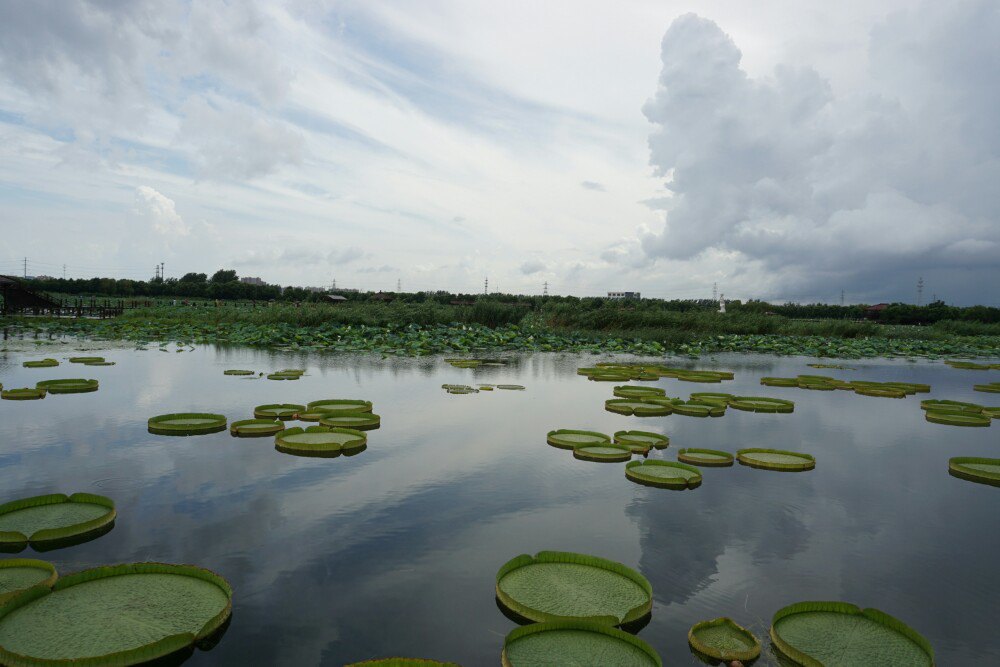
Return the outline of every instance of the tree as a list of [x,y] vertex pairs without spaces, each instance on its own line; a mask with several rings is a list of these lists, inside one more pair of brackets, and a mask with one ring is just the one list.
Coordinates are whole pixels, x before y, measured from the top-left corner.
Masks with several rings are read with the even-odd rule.
[[238,278],[236,270],[226,270],[220,269],[212,275],[211,282],[214,283],[223,283],[236,282]]
[[186,273],[180,278],[178,282],[185,283],[205,283],[207,280],[207,274],[203,273]]

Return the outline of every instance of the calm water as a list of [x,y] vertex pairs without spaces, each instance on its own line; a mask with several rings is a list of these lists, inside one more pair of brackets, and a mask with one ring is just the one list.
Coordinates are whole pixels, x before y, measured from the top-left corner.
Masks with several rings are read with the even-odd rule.
[[[120,517],[113,531],[88,543],[42,554],[64,573],[101,564],[149,560],[198,564],[224,575],[235,588],[233,621],[218,647],[196,652],[186,664],[335,664],[400,654],[456,661],[467,667],[498,664],[503,637],[515,626],[496,607],[493,590],[497,567],[515,555],[547,549],[579,551],[615,559],[640,570],[654,585],[652,621],[639,633],[670,664],[698,664],[689,653],[685,633],[697,621],[728,614],[764,641],[775,610],[799,600],[843,600],[895,614],[930,639],[941,665],[1000,664],[1000,489],[949,477],[946,460],[955,455],[1000,456],[1000,427],[966,429],[925,423],[917,396],[899,400],[760,386],[759,376],[821,373],[852,379],[920,381],[934,386],[930,397],[998,404],[970,387],[998,374],[955,370],[941,364],[882,361],[850,362],[858,371],[808,369],[804,358],[725,356],[683,365],[735,370],[736,381],[710,385],[659,380],[672,397],[705,390],[792,398],[797,408],[788,416],[730,411],[724,418],[626,417],[603,411],[613,385],[576,376],[575,369],[599,360],[592,356],[541,354],[513,358],[504,368],[456,369],[439,360],[284,354],[256,350],[205,347],[189,352],[108,350],[117,366],[23,369],[23,359],[72,354],[42,349],[43,354],[0,353],[0,383],[13,388],[61,377],[95,377],[101,391],[28,402],[0,401],[0,501],[49,492],[92,491],[116,500]],[[369,398],[382,418],[382,429],[370,431],[368,449],[354,457],[299,458],[274,451],[272,438],[234,439],[227,432],[183,438],[150,435],[146,418],[166,412],[213,411],[233,420],[250,417],[254,405],[333,398]],[[807,451],[818,459],[811,473],[777,473],[741,467],[704,470],[704,485],[690,492],[646,488],[626,480],[622,464],[584,462],[545,444],[545,433],[554,428],[655,430],[671,436],[671,448],[650,455],[675,460],[677,448],[689,446],[725,449],[758,446]],[[308,368],[301,381],[246,380],[222,375],[225,368],[264,370]],[[522,383],[528,390],[448,396],[441,383]]]

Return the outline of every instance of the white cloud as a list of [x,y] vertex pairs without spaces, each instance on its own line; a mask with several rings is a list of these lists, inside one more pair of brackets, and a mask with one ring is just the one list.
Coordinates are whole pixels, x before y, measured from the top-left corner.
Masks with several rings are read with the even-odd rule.
[[148,221],[154,231],[162,235],[172,237],[189,235],[192,231],[176,210],[174,201],[151,187],[143,185],[136,188],[134,210],[142,220]]
[[521,264],[520,269],[520,273],[526,276],[535,274],[546,270],[546,266],[543,262],[536,260],[529,260]]

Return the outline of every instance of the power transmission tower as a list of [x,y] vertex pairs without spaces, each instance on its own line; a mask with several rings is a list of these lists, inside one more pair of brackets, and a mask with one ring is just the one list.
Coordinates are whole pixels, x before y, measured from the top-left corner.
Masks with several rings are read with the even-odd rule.
[[63,278],[65,281],[66,275],[66,265],[64,262],[63,267]]
[[484,280],[484,294],[488,294],[488,278],[487,276]]
[[159,280],[160,278],[160,266],[161,265],[158,264],[154,265],[154,280]]
[[543,296],[548,296],[548,285],[547,281],[546,281],[543,286]]
[[933,293],[932,296],[932,303],[937,302],[937,297],[936,293]]
[[843,289],[841,290],[840,299],[840,305],[843,307],[845,304],[845,293]]
[[27,266],[28,260],[26,256],[23,261],[23,277],[27,279]]
[[713,282],[712,300],[715,301],[718,299],[718,289],[717,282]]
[[331,287],[331,291],[335,291],[337,289],[336,286],[336,280],[334,277],[332,280]]
[[161,280],[165,280],[165,269],[164,267],[165,265],[162,261],[160,264],[160,276]]
[[922,296],[924,284],[924,280],[923,280],[922,276],[918,278],[917,287],[917,305],[920,306],[922,305]]
[[397,292],[401,292],[401,279],[398,278],[397,281],[397,285],[396,290]]

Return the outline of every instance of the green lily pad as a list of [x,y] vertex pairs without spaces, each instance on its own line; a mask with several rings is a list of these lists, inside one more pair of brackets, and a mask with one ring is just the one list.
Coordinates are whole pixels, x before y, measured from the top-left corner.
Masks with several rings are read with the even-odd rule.
[[739,410],[763,413],[791,413],[794,409],[794,402],[789,400],[775,398],[738,396],[733,398],[729,401],[729,407]]
[[16,500],[0,505],[0,545],[14,549],[23,548],[29,543],[36,548],[54,547],[61,541],[87,537],[101,532],[115,520],[116,512],[113,501],[107,497],[86,493],[76,493],[71,496],[63,494],[48,494]]
[[662,661],[653,648],[635,636],[611,627],[584,621],[556,621],[533,624],[516,628],[505,638],[501,659],[503,667],[550,667],[554,665],[593,665],[623,667],[662,667]]
[[347,414],[372,411],[373,406],[371,401],[352,399],[325,399],[327,400],[314,401],[307,404],[309,411],[316,411],[321,410],[326,412],[331,416],[342,414]]
[[921,401],[921,409],[928,411],[955,410],[966,410],[975,413],[981,412],[984,406],[975,403],[947,400],[930,399]]
[[906,390],[892,387],[857,386],[854,390],[856,394],[873,397],[899,398],[903,398],[907,395]]
[[103,360],[98,361],[93,361],[83,362],[83,365],[88,366],[112,366],[116,364],[116,362]]
[[978,364],[973,362],[969,362],[953,360],[944,361],[945,363],[955,369],[968,370],[978,370],[982,371],[991,369],[993,365],[987,364]]
[[148,431],[155,434],[166,435],[195,435],[213,433],[226,430],[227,419],[222,415],[210,413],[169,413],[148,419]]
[[34,559],[13,558],[0,560],[0,605],[21,592],[35,586],[40,585],[49,588],[55,583],[58,577],[55,567],[51,563]]
[[267,404],[254,407],[254,417],[257,419],[270,419],[291,420],[295,414],[305,411],[305,406],[300,404]]
[[47,393],[45,389],[35,388],[19,388],[0,391],[0,399],[5,400],[36,400],[45,398]]
[[734,464],[734,456],[730,453],[723,451],[710,449],[692,448],[683,448],[678,451],[678,460],[684,463],[697,466],[720,467],[730,466]]
[[93,379],[57,379],[43,381],[36,383],[36,388],[45,390],[51,394],[62,394],[83,393],[97,391],[99,387],[98,381]]
[[933,651],[929,643],[918,633],[897,619],[875,609],[861,609],[854,605],[842,602],[800,602],[781,609],[775,614],[770,631],[771,640],[781,652],[798,663],[810,667],[853,667],[857,665],[877,665],[881,667],[930,667],[934,664]]
[[665,435],[653,432],[634,430],[617,431],[614,435],[614,442],[628,446],[635,452],[639,452],[643,453],[648,452],[650,448],[661,449],[666,449],[669,445],[669,437]]
[[683,463],[652,459],[641,461],[632,461],[625,466],[625,474],[628,479],[640,484],[662,488],[677,489],[693,489],[700,485],[702,481],[701,471],[694,467]]
[[560,429],[551,431],[547,435],[547,444],[563,449],[574,449],[577,445],[584,444],[594,445],[611,443],[611,438],[607,435],[602,433],[591,431],[567,429]]
[[285,425],[279,420],[261,418],[259,419],[248,419],[231,422],[230,429],[231,434],[238,437],[259,437],[275,435],[285,429]]
[[925,412],[925,420],[929,422],[945,425],[968,427],[986,427],[990,426],[992,419],[988,416],[983,414],[950,412],[939,412],[930,410]]
[[760,378],[760,384],[767,386],[792,387],[798,386],[799,382],[796,378],[765,377],[764,377]]
[[354,429],[363,431],[376,429],[380,428],[380,416],[373,413],[355,413],[353,414],[335,414],[329,415],[325,414],[319,419],[319,423],[324,426]]
[[69,358],[69,363],[76,363],[83,364],[104,362],[105,361],[104,357],[92,356],[86,356],[82,357],[73,357]]
[[614,387],[613,392],[614,396],[627,399],[631,398],[640,399],[653,396],[661,397],[665,395],[665,390],[658,387],[651,387],[631,385],[622,385]]
[[244,376],[255,375],[255,372],[251,370],[233,369],[229,369],[224,371],[224,375],[233,376]]
[[37,587],[0,605],[0,662],[14,665],[130,665],[163,657],[192,645],[216,631],[230,615],[232,592],[228,583],[215,573],[191,566],[154,563],[136,563],[94,568],[62,577],[51,589]]
[[282,381],[287,380],[297,380],[301,378],[301,374],[295,373],[284,373],[279,372],[275,373],[266,374],[266,378],[270,380]]
[[497,389],[506,390],[524,390],[525,388],[524,386],[515,384],[499,384],[495,386]]
[[630,623],[650,613],[652,606],[652,588],[647,579],[634,570],[614,561],[589,555],[567,552],[543,551],[533,556],[522,554],[509,561],[499,569],[496,579],[496,596],[504,606],[518,615],[534,622],[569,620],[585,620],[610,626]]
[[583,443],[576,445],[573,449],[573,454],[576,459],[598,462],[621,462],[630,460],[632,455],[632,450],[628,445],[610,443],[590,444]]
[[47,359],[26,361],[22,363],[22,366],[26,368],[39,368],[54,367],[59,365],[59,361],[49,358],[45,358]]
[[726,407],[717,405],[710,405],[701,403],[685,402],[681,401],[673,404],[673,412],[680,415],[699,417],[718,417],[723,416],[726,412]]
[[751,467],[777,471],[801,471],[810,470],[815,467],[815,460],[813,456],[806,454],[782,450],[754,448],[737,450],[737,459],[740,463]]
[[954,457],[949,460],[949,470],[952,475],[967,480],[1000,487],[1000,459],[996,458],[968,457]]
[[363,450],[366,446],[367,438],[363,432],[353,429],[322,426],[311,426],[304,429],[298,427],[287,429],[277,435],[275,439],[275,448],[285,453],[307,456],[323,456],[332,457],[344,453]]
[[1000,382],[993,382],[991,383],[974,385],[973,388],[976,391],[990,393],[1000,393]]
[[609,411],[624,415],[645,416],[662,416],[670,414],[673,410],[672,406],[665,404],[660,404],[633,399],[618,398],[605,400],[605,409]]
[[691,627],[688,634],[689,643],[694,649],[707,656],[716,660],[729,661],[746,661],[756,659],[760,654],[761,647],[759,642],[753,634],[727,617],[723,617],[698,623]]

